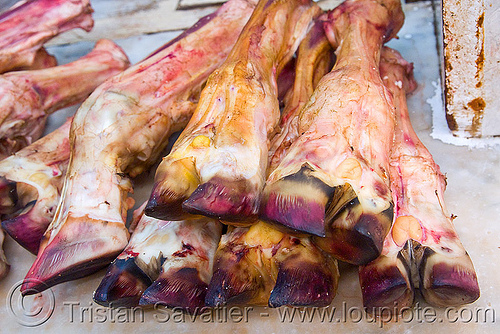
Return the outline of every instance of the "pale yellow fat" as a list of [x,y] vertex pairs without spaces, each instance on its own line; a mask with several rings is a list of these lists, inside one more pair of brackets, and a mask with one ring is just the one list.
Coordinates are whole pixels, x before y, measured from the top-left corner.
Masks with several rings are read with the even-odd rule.
[[347,158],[340,164],[336,170],[337,177],[345,179],[355,180],[359,180],[361,178],[362,172],[362,168],[359,162],[355,159],[351,158]]
[[412,239],[416,241],[421,242],[422,238],[422,228],[419,222],[415,217],[411,216],[401,216],[396,219],[392,228],[392,236],[394,241],[398,246],[402,246],[407,240]]
[[248,246],[252,247],[260,245],[263,248],[270,248],[279,243],[284,236],[284,234],[263,222],[258,222],[250,227],[248,231],[245,236],[245,242]]
[[196,149],[209,147],[210,145],[210,140],[207,136],[203,135],[197,135],[193,140],[190,146]]
[[187,180],[191,184],[198,184],[199,181],[192,159],[187,158],[189,159],[184,159],[180,160],[180,162],[183,166],[183,178]]
[[29,180],[35,183],[41,187],[41,188],[45,188],[49,186],[50,182],[50,180],[48,176],[44,173],[40,172],[38,172],[31,175],[30,174]]

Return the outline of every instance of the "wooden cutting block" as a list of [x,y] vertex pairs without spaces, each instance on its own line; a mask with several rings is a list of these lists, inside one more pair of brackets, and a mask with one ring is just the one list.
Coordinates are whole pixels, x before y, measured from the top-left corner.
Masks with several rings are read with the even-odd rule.
[[498,81],[500,74],[500,41],[498,37],[500,32],[500,0],[443,0],[443,28],[446,116],[449,128],[455,136],[464,137],[481,137],[500,136],[500,85]]

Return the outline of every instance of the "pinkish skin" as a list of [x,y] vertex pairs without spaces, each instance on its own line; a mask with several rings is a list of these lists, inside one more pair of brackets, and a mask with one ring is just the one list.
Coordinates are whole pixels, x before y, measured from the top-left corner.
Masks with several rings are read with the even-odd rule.
[[[134,218],[129,230],[134,231],[126,248],[110,266],[108,271],[94,295],[94,300],[102,305],[125,306],[130,306],[160,303],[172,307],[181,307],[187,310],[205,306],[205,296],[212,269],[214,255],[220,235],[220,223],[210,223],[211,219],[205,218],[174,222],[157,220],[143,215],[145,204],[134,212]],[[287,69],[288,75],[280,75],[279,80],[280,86],[289,88],[293,85],[295,74],[295,67],[291,63]],[[328,292],[334,289],[334,284],[319,284],[315,280],[313,284],[317,292],[325,285]],[[310,295],[303,288],[301,293],[297,298],[288,288],[288,295],[292,295],[303,302]],[[287,281],[288,276],[295,281],[297,275],[293,275],[303,271],[291,270],[292,275],[284,275],[283,281]],[[274,299],[287,303],[284,291]],[[326,37],[324,49],[330,50]],[[299,91],[308,93],[306,89],[296,89]],[[331,301],[331,294],[327,293],[327,299]],[[317,263],[324,263],[322,256]],[[204,237],[195,237],[203,232]],[[288,102],[287,106],[289,110],[292,103]],[[299,274],[305,283],[304,275]],[[287,100],[291,101],[289,93]],[[309,271],[314,266],[308,266]],[[264,302],[266,305],[269,295]],[[308,66],[305,62],[302,66]],[[322,276],[317,274],[318,279]],[[311,87],[309,94],[313,91]],[[297,245],[295,249],[301,248]]]
[[[395,243],[392,237],[392,227],[384,241],[384,245],[380,256],[368,264],[360,267],[359,274],[364,306],[375,312],[380,307],[408,307],[412,305],[415,297],[412,275],[412,262],[411,255],[413,251],[412,243],[406,240],[399,245]],[[407,142],[402,137],[407,136],[408,125],[405,113],[407,113],[405,94],[410,93],[416,88],[416,83],[413,77],[413,66],[408,63],[394,50],[384,47],[381,54],[380,73],[385,85],[394,96],[394,102],[396,109],[397,126],[401,129],[396,128],[395,135],[395,143],[391,156],[391,167],[389,171],[391,179],[391,188],[394,204],[394,222],[400,215],[400,209],[404,204],[404,193],[400,191],[403,180],[398,171],[399,159],[405,157],[402,149],[407,150],[414,146],[414,141],[409,139],[407,146],[401,144]],[[401,157],[396,154],[403,153]],[[431,156],[427,153],[427,157]]]
[[60,109],[82,102],[96,87],[107,79],[121,72],[129,66],[129,61],[122,49],[110,40],[99,40],[92,51],[83,57],[69,64],[38,70],[8,72],[0,76],[0,157],[5,157],[30,144],[42,136],[47,116]]
[[275,259],[278,270],[276,278],[276,282],[270,294],[268,304],[270,307],[291,306],[311,306],[322,307],[330,305],[336,294],[340,275],[338,269],[337,260],[325,253],[315,245],[312,242],[310,238],[296,238],[288,236],[289,245],[283,244]]
[[216,220],[204,216],[179,222],[170,222],[174,235],[171,240],[181,241],[179,249],[163,262],[158,278],[144,291],[139,302],[140,305],[148,305],[161,304],[172,308],[179,307],[191,312],[197,308],[205,307],[205,298],[212,275],[213,264],[216,250],[221,236],[222,225]]
[[35,58],[38,51],[44,43],[63,32],[76,28],[80,28],[90,32],[93,26],[93,20],[91,16],[92,10],[89,0],[33,0],[23,2],[0,15],[0,73],[2,73],[20,67],[31,66]]
[[[209,285],[205,301],[208,306],[219,306],[229,304],[253,304],[277,307],[285,305],[296,306],[325,306],[330,304],[335,294],[339,275],[336,261],[314,246],[309,237],[298,238],[277,230],[264,222],[260,221],[249,227],[230,228],[223,237],[216,253],[216,261],[214,267],[214,275]],[[269,164],[271,170],[278,163],[281,156],[285,154],[290,144],[298,135],[296,128],[296,119],[300,109],[307,101],[320,77],[327,73],[331,67],[332,50],[324,33],[320,22],[316,22],[299,46],[295,67],[295,79],[285,98],[285,104],[280,124],[281,132],[274,137],[271,145],[270,156],[277,162]],[[283,83],[278,80],[278,86]]]
[[[321,80],[312,97],[300,113],[298,124],[299,135],[279,165],[269,176],[264,190],[261,214],[264,219],[276,222],[296,230],[327,238],[314,238],[324,250],[345,261],[358,264],[367,263],[378,256],[392,219],[392,203],[387,172],[389,167],[389,155],[394,129],[393,99],[383,85],[378,70],[379,54],[383,42],[392,39],[403,24],[404,17],[399,0],[376,1],[360,0],[345,2],[323,17],[325,31],[331,44],[340,48],[336,51],[337,59],[334,69]],[[342,212],[342,208],[351,202],[352,206]],[[347,185],[352,191],[343,190]],[[350,198],[340,197],[342,193]]]
[[269,1],[261,0],[225,63],[211,75],[201,95],[199,104],[191,120],[176,142],[171,152],[158,167],[155,179],[155,184],[145,214],[161,219],[182,219],[189,214],[201,214],[231,222],[255,219],[268,163],[269,142],[277,127],[279,119],[279,107],[276,77],[290,60],[309,27],[313,17],[319,13],[320,9],[307,0],[279,1]]
[[[298,128],[298,121],[301,110],[312,94],[320,79],[331,69],[334,56],[330,45],[327,40],[320,20],[315,20],[314,24],[306,37],[299,46],[296,67],[301,70],[295,71],[294,79],[295,83],[285,96],[284,102],[285,106],[282,112],[279,126],[280,130],[272,139],[269,154],[271,158],[268,170],[268,173],[272,172],[279,164],[287,152],[290,146],[299,135]],[[302,58],[301,54],[305,54]]]
[[[22,286],[22,291],[28,293],[87,275],[109,264],[128,245],[129,233],[125,226],[126,212],[134,203],[127,195],[133,189],[128,177],[138,175],[154,163],[167,144],[170,134],[181,129],[186,123],[194,110],[202,86],[210,73],[222,63],[231,49],[253,9],[253,5],[245,0],[231,0],[213,14],[201,19],[192,29],[148,58],[99,86],[77,111],[70,133],[71,159],[65,179],[61,200],[53,220],[43,238],[37,258],[26,276],[27,283]],[[56,257],[57,263],[52,265]]]
[[[177,222],[158,220],[141,214],[138,218],[138,223],[125,250],[113,261],[101,283],[94,294],[94,300],[101,305],[111,306],[128,306],[145,305],[159,303],[173,307],[181,307],[188,310],[204,306],[205,293],[212,274],[213,259],[222,231],[221,224],[215,220],[203,217]],[[134,214],[145,209],[143,204]]]
[[53,217],[60,198],[63,177],[68,166],[70,154],[69,134],[72,118],[69,118],[61,127],[14,154],[0,161],[0,193],[3,199],[12,198],[8,205],[2,205],[0,212],[2,216],[2,226],[7,233],[22,246],[35,255],[38,251],[41,239]]
[[[369,265],[360,268],[360,278],[365,306],[391,306],[396,302],[401,307],[410,304],[413,298],[404,297],[413,293],[413,286],[420,288],[426,301],[437,306],[455,306],[473,302],[479,297],[479,288],[474,267],[455,230],[452,221],[452,216],[447,213],[444,200],[446,180],[432,156],[419,139],[411,125],[406,103],[406,93],[413,91],[416,85],[412,75],[412,65],[406,62],[397,51],[385,48],[382,56],[381,75],[388,89],[394,94],[397,111],[398,127],[396,132],[390,167],[391,188],[395,204],[395,226],[400,218],[412,217],[419,225],[421,232],[417,235],[409,235],[404,239],[393,239],[393,229],[387,236],[381,256]],[[395,268],[407,268],[398,273]],[[416,277],[412,283],[410,277]],[[398,289],[397,281],[401,282]],[[408,282],[405,287],[404,281]]]
[[[299,136],[299,131],[298,127],[300,112],[309,99],[313,92],[313,87],[316,87],[320,79],[331,69],[333,59],[332,49],[325,36],[321,20],[316,20],[310,32],[300,46],[298,52],[299,53],[297,67],[302,70],[296,71],[295,84],[285,98],[285,107],[282,113],[280,124],[280,132],[274,136],[271,142],[271,147],[269,151],[270,161],[268,171],[268,175],[275,170],[282,160],[286,155],[292,144]],[[284,214],[298,220],[303,212],[298,212],[292,207]],[[321,210],[309,210],[303,220],[311,219],[311,215]],[[313,52],[309,57],[301,57],[300,53],[308,53]],[[273,201],[272,196],[266,200]],[[318,55],[313,53],[318,51]]]
[[[279,307],[284,305],[295,306],[326,306],[330,304],[336,293],[339,278],[339,274],[336,260],[325,254],[312,243],[309,237],[296,238],[291,236],[287,236],[288,245],[284,242],[280,250],[276,252],[275,261],[278,271],[275,284],[269,296],[268,305],[272,307]],[[307,102],[321,78],[330,70],[333,64],[333,51],[324,33],[321,22],[317,20],[299,47],[296,68],[295,84],[285,99],[285,105],[280,122],[281,132],[273,138],[270,153],[271,158],[269,172],[273,171],[287,153],[291,145],[299,135],[298,130],[298,122],[300,111]]]

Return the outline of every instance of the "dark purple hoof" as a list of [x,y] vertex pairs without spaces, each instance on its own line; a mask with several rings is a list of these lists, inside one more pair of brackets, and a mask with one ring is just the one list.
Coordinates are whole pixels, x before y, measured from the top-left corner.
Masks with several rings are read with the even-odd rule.
[[192,312],[205,306],[205,297],[207,290],[207,284],[200,279],[197,269],[191,268],[173,268],[164,273],[160,274],[159,278],[145,290],[139,302],[140,305],[153,305],[158,304],[173,308],[182,308],[188,312]]
[[475,271],[471,260],[467,253],[459,257],[448,256],[444,253],[438,253],[426,246],[419,269],[421,285],[420,289],[426,301],[431,304],[438,306],[456,306],[471,303],[478,299],[480,295],[480,291]]
[[363,208],[360,204],[358,199],[356,198],[347,205],[336,217],[332,223],[328,225],[327,233],[325,238],[319,238],[315,237],[313,241],[326,252],[340,260],[356,265],[364,265],[376,259],[381,253],[383,247],[383,243],[392,223],[393,213],[393,207],[392,205],[387,209],[380,213],[363,212]]
[[334,193],[335,188],[330,187],[318,179],[311,175],[312,170],[308,166],[304,166],[297,173],[288,176],[270,185],[266,186],[264,190],[260,211],[260,217],[265,220],[275,223],[281,224],[291,229],[301,232],[312,234],[320,237],[325,236],[325,215],[327,206]]
[[52,215],[48,216],[43,216],[36,208],[36,201],[29,202],[22,212],[18,213],[15,217],[8,219],[2,220],[2,228],[18,243],[27,250],[36,255],[39,249],[41,241],[45,232],[51,221]]
[[241,276],[239,272],[234,270],[235,269],[230,267],[228,271],[221,268],[215,271],[210,282],[205,299],[205,304],[210,307],[217,307],[227,305],[241,305],[251,303],[263,288],[263,284],[257,284],[260,282],[250,279],[246,280],[247,276]]
[[414,297],[414,293],[410,270],[408,266],[402,257],[399,255],[395,258],[390,258],[382,256],[365,266],[360,267],[359,276],[363,300],[363,306],[367,308],[370,313],[377,314],[377,310],[384,308],[388,308],[392,310],[396,308],[410,307],[413,303]]
[[151,279],[135,264],[135,258],[128,258],[126,259],[116,259],[109,267],[106,274],[102,280],[99,286],[94,293],[93,298],[95,302],[101,305],[109,307],[131,307],[139,305],[139,301],[146,288],[152,284]]
[[45,246],[44,239],[35,261],[29,270],[21,287],[21,292],[24,296],[34,290],[42,291],[42,290],[64,282],[77,279],[91,274],[110,264],[121,252],[127,243],[129,235],[123,223],[108,222],[79,217],[75,218],[70,216],[64,222],[60,222],[62,226],[55,237]]
[[47,249],[43,255],[37,259],[30,269],[21,287],[21,293],[24,295],[34,294],[59,284],[87,276],[105,267],[117,256],[119,252],[110,255],[106,257],[102,257],[68,266],[61,270],[54,270],[52,265],[55,257],[65,262],[67,254],[62,253],[61,249]]
[[330,305],[336,293],[337,281],[325,268],[317,264],[304,262],[295,263],[293,267],[284,265],[280,267],[275,286],[271,293],[268,304],[270,307],[291,306],[312,306],[321,307]]
[[200,185],[183,204],[182,207],[186,212],[217,218],[226,221],[240,221],[248,219],[254,220],[258,211],[258,191],[245,180],[239,181],[230,181],[225,179],[214,177],[209,181]]
[[159,186],[155,185],[152,192],[144,211],[146,215],[157,219],[164,220],[168,220],[177,221],[186,219],[192,216],[184,211],[182,208],[182,203],[188,198],[185,196],[180,196],[167,190],[161,191]]

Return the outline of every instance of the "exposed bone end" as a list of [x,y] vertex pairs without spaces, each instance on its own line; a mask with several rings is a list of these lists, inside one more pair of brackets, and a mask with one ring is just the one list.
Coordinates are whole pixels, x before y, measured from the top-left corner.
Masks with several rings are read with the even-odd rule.
[[[47,119],[47,115],[42,115],[38,116],[34,116],[26,119],[21,122],[15,121],[9,122],[9,119],[5,120],[4,124],[10,123],[9,128],[2,132],[0,138],[0,160],[10,156],[27,146],[31,145],[33,141],[41,137],[43,133]],[[13,119],[12,114],[10,114],[8,118]]]
[[27,146],[31,145],[33,141],[41,137],[43,133],[47,119],[47,116],[43,115],[39,117],[35,117],[17,123],[13,122],[12,126],[6,131],[2,131],[0,135],[0,160],[7,158]]
[[36,255],[39,249],[41,241],[46,230],[50,223],[50,219],[39,212],[37,205],[37,201],[33,201],[28,203],[22,212],[13,218],[4,220],[2,222],[2,227],[14,240],[27,250]]
[[367,0],[365,1],[345,1],[329,12],[324,14],[323,17],[325,31],[329,39],[333,46],[337,47],[340,42],[340,36],[335,36],[335,30],[341,31],[353,24],[360,25],[360,23],[367,22],[373,27],[371,35],[383,37],[384,44],[397,36],[397,34],[403,25],[405,16],[401,4],[401,0]]
[[400,30],[404,23],[405,17],[402,7],[401,0],[378,0],[376,1],[388,11],[388,15],[390,19],[388,22],[384,36],[384,42],[387,42],[393,38],[397,38],[397,34]]
[[283,225],[294,230],[309,233],[318,236],[325,236],[325,213],[327,204],[335,189],[330,187],[317,178],[312,175],[312,169],[307,166],[303,166],[297,173],[287,176],[280,180],[265,187],[260,210],[260,214],[263,219]]
[[312,250],[313,245],[309,244],[308,250],[302,246],[280,260],[278,265],[279,269],[275,286],[270,295],[269,302],[269,307],[278,307],[286,305],[291,306],[315,306],[320,307],[330,305],[337,291],[339,276],[336,260],[324,255],[318,249]]
[[456,306],[471,303],[478,299],[480,295],[480,291],[472,261],[466,252],[462,255],[458,257],[450,253],[448,255],[445,250],[437,252],[426,246],[419,269],[420,274],[421,286],[420,288],[425,299],[428,303],[438,306]]
[[[257,259],[258,256],[256,248],[233,247],[227,246],[217,250],[214,266],[214,271],[208,289],[205,300],[207,306],[215,307],[229,304],[244,305],[242,304],[266,305],[268,301],[270,292],[274,283],[267,279],[269,275],[264,275],[256,268],[254,263],[259,263]],[[251,259],[255,256],[254,260]]]
[[[0,59],[0,73],[24,66],[29,66],[34,62],[37,52],[42,46],[46,42],[52,38],[66,31],[76,28],[80,28],[88,32],[93,28],[94,21],[91,15],[93,11],[89,0],[81,1],[23,1],[0,14],[0,20],[2,27],[2,34],[6,32],[7,38],[2,38],[1,47],[6,55]],[[29,21],[30,29],[26,30],[26,25]]]
[[197,269],[184,267],[185,268],[172,268],[160,274],[159,278],[150,286],[146,290],[141,297],[139,305],[150,305],[159,304],[174,308],[179,307],[189,312],[202,307],[205,305],[205,297],[207,290],[207,284],[201,280],[199,273]]
[[142,294],[152,283],[151,279],[137,266],[133,257],[123,259],[116,259],[109,267],[106,274],[98,287],[94,293],[93,298],[95,302],[103,306],[122,307],[129,307],[138,305]]
[[366,1],[345,1],[344,3],[333,10],[336,19],[345,12],[347,12],[352,16],[356,14],[371,23],[375,28],[383,33],[384,39],[384,43],[396,37],[404,22],[405,17],[400,0],[370,0]]
[[371,212],[364,209],[357,198],[349,203],[334,219],[332,223],[328,224],[327,234],[325,238],[314,237],[313,241],[324,251],[342,261],[357,265],[364,265],[376,259],[381,253],[385,237],[389,231],[393,217],[393,207],[392,202],[387,209],[379,213]]
[[[404,92],[403,95],[410,94],[417,88],[418,84],[414,77],[413,64],[406,61],[398,51],[386,46],[384,46],[381,53],[380,70],[381,76],[386,86],[391,92],[396,93],[402,88]],[[401,81],[401,88],[395,85],[399,85],[398,81]]]
[[233,181],[218,177],[214,177],[209,181],[199,186],[183,204],[182,207],[186,212],[217,218],[228,222],[246,220],[253,220],[257,214],[259,197],[257,188],[246,180]]
[[360,267],[359,274],[360,283],[362,290],[363,306],[376,313],[377,309],[384,308],[388,308],[392,310],[396,308],[410,307],[413,303],[414,297],[414,292],[412,284],[410,270],[403,257],[398,254],[393,256],[381,256],[367,265]]
[[82,6],[82,13],[75,19],[71,22],[66,24],[65,27],[70,26],[66,29],[72,29],[74,25],[78,24],[78,26],[77,27],[89,32],[91,31],[94,25],[94,20],[93,22],[92,14],[94,11],[89,0],[83,0],[80,5]]
[[115,65],[112,67],[116,68],[117,73],[126,69],[130,66],[130,62],[124,50],[119,46],[111,40],[107,39],[99,39],[96,43],[91,53],[87,54],[90,56],[95,53],[96,55],[103,54],[108,54],[111,56],[110,60],[109,65]]
[[189,157],[171,162],[165,159],[158,168],[155,177],[155,183],[149,200],[145,208],[145,215],[163,220],[183,220],[193,216],[183,211],[182,204],[193,192],[198,186],[200,181],[197,174],[193,160]]
[[[124,224],[120,222],[94,220],[88,217],[73,217],[69,216],[64,222],[57,234],[48,244],[43,239],[37,258],[29,270],[21,287],[21,291],[24,295],[36,293],[58,284],[86,276],[93,273],[109,264],[127,245],[129,234]],[[49,231],[44,237],[50,238]]]

